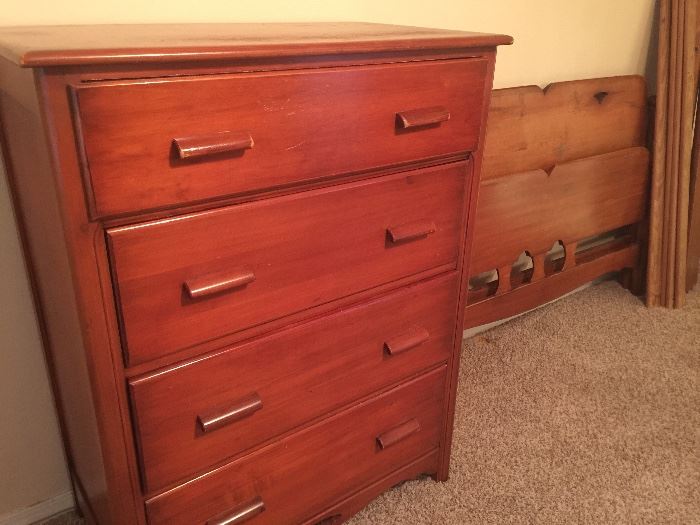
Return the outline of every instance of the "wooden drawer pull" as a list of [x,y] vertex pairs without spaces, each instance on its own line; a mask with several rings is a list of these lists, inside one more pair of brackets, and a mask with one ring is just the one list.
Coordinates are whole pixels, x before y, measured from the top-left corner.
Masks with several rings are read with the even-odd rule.
[[213,274],[190,280],[184,283],[184,287],[190,298],[195,299],[215,294],[232,289],[244,287],[255,280],[255,275],[252,271],[242,270],[228,275],[218,274]]
[[423,238],[436,231],[436,226],[434,222],[428,221],[413,222],[415,223],[406,224],[388,228],[387,233],[392,243],[398,243]]
[[429,338],[429,332],[423,328],[418,328],[410,331],[385,342],[384,347],[387,354],[391,356],[405,352],[418,346],[426,342]]
[[235,525],[243,523],[247,521],[261,513],[265,510],[265,505],[263,501],[260,497],[257,497],[250,502],[231,511],[228,511],[206,521],[206,525]]
[[451,115],[447,109],[441,106],[434,106],[436,107],[422,108],[396,113],[397,128],[401,129],[407,129],[438,124],[449,120]]
[[225,409],[221,409],[205,414],[201,414],[196,418],[203,432],[207,433],[250,416],[264,407],[260,397],[257,393],[253,393],[248,396],[238,401],[231,407]]
[[382,434],[377,437],[377,442],[381,450],[383,450],[416,433],[420,431],[421,428],[419,423],[416,419],[412,419]]
[[223,153],[240,151],[253,148],[254,144],[252,136],[246,132],[237,132],[225,131],[216,133],[178,138],[174,138],[173,142],[178,153],[180,159],[184,159],[214,155]]

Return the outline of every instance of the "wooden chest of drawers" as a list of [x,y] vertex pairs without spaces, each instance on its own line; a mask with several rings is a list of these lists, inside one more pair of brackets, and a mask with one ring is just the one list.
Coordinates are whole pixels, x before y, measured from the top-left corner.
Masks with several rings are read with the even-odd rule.
[[3,147],[51,371],[76,498],[88,522],[103,524],[335,524],[344,521],[381,491],[424,472],[441,481],[447,477],[472,215],[497,45],[511,43],[506,36],[355,23],[14,28],[0,29]]

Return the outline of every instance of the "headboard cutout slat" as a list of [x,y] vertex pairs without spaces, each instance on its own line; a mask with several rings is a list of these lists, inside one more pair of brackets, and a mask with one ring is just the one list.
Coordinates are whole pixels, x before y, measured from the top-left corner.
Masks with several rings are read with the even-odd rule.
[[558,239],[566,244],[579,241],[588,237],[638,222],[644,217],[648,175],[649,153],[644,147],[635,147],[557,165],[550,174],[540,169],[483,181],[478,199],[471,271],[473,275],[513,263],[524,250],[533,256],[546,253]]

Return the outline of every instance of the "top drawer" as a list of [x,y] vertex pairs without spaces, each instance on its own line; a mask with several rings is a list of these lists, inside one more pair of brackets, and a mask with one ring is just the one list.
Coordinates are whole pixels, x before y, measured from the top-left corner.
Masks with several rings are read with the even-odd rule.
[[230,74],[174,79],[93,83],[76,86],[77,120],[93,214],[104,216],[165,207],[240,193],[278,188],[293,184],[428,158],[473,151],[477,145],[487,60],[479,58],[279,72]]

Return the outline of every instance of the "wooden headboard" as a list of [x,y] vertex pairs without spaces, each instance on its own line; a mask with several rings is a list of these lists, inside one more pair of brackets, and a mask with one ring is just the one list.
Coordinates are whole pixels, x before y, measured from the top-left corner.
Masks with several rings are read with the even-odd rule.
[[644,146],[646,137],[646,97],[644,80],[637,75],[551,84],[546,90],[531,86],[494,91],[489,116],[471,259],[471,280],[464,326],[469,328],[512,316],[552,300],[604,274],[625,269],[639,271],[640,229],[645,217],[649,179],[649,152]]

